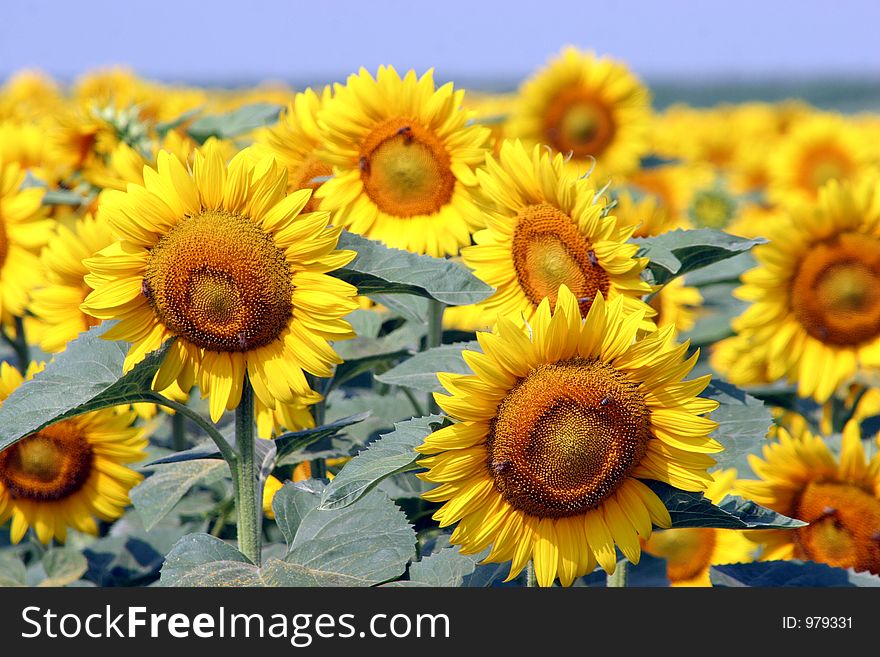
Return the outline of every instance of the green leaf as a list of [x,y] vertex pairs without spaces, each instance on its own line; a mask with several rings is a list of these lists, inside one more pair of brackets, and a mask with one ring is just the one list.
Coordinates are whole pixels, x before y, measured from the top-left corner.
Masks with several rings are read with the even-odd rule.
[[755,267],[757,263],[751,252],[744,252],[718,263],[711,267],[706,267],[694,272],[687,277],[687,284],[701,288],[705,288],[723,284],[729,284],[738,285],[740,276],[746,271]]
[[61,547],[48,550],[41,561],[48,577],[39,583],[39,587],[60,587],[68,585],[80,579],[88,571],[88,563],[84,555],[75,549]]
[[707,527],[729,529],[787,529],[805,526],[806,523],[788,517],[744,499],[734,496],[727,496],[718,507],[701,493],[683,491],[662,482],[647,479],[643,483],[649,486],[669,511],[672,522],[672,528],[697,527]]
[[151,530],[177,503],[197,483],[211,483],[229,475],[228,467],[225,461],[212,459],[200,459],[152,466],[152,474],[131,490],[130,497],[135,508],[141,516],[146,530]]
[[347,432],[351,439],[351,445],[362,444],[381,430],[392,430],[395,422],[413,418],[416,411],[411,401],[399,390],[383,395],[370,391],[360,391],[348,396],[338,390],[330,393],[327,398],[326,420],[333,421],[351,415],[367,411],[371,413],[370,417],[356,425],[351,426]]
[[479,343],[474,341],[438,346],[416,354],[386,372],[375,377],[379,381],[386,384],[409,388],[421,393],[444,392],[437,377],[437,372],[449,372],[463,374],[469,374],[473,373],[462,357],[463,350],[480,351]]
[[331,438],[339,434],[342,430],[367,419],[370,415],[370,411],[364,411],[321,426],[283,434],[275,438],[275,445],[278,451],[276,463],[280,465],[286,463],[283,457],[298,453],[317,442],[326,438]]
[[26,585],[27,570],[25,564],[20,560],[12,556],[1,555],[0,558],[0,587],[13,587]]
[[199,143],[203,143],[212,136],[222,139],[229,139],[243,135],[255,129],[276,123],[282,108],[278,105],[267,103],[255,103],[240,107],[224,114],[203,116],[192,123],[187,131],[190,136]]
[[[748,304],[732,296],[732,292],[738,286],[730,283],[719,283],[704,287],[700,291],[703,296],[704,302],[700,307],[694,328],[687,332],[681,333],[680,340],[690,340],[691,346],[707,346],[734,334],[731,324],[733,319],[743,312]],[[690,276],[686,282],[690,285]]]
[[777,528],[796,528],[804,526],[808,523],[781,515],[750,500],[734,495],[728,495],[717,505],[721,510],[734,516],[750,529]]
[[205,530],[208,522],[190,523],[181,523],[177,517],[168,516],[157,526],[148,532],[144,528],[139,515],[135,510],[127,513],[113,524],[112,533],[91,542],[83,550],[90,565],[86,578],[99,586],[140,586],[149,584],[157,579],[166,554],[179,539],[192,532]]
[[368,410],[321,426],[283,434],[274,440],[277,450],[276,464],[280,465],[287,463],[284,457],[297,454],[302,450],[321,440],[334,437],[344,430],[367,419],[371,415]]
[[429,586],[442,587],[459,587],[463,585],[465,578],[474,572],[478,562],[486,555],[461,555],[457,546],[444,548],[433,554],[427,556],[418,562],[412,564],[409,572],[410,580]]
[[204,107],[195,107],[183,113],[177,117],[171,120],[156,123],[155,130],[160,138],[164,138],[167,133],[178,128],[188,121],[199,115],[203,111]]
[[425,324],[428,320],[429,304],[429,300],[423,297],[406,294],[395,294],[369,293],[369,298],[379,304],[381,304],[397,315],[407,320],[421,324]]
[[664,284],[676,277],[733,257],[767,241],[762,238],[748,239],[731,235],[720,231],[709,229],[685,230],[678,229],[657,236],[645,238],[634,238],[632,241],[640,246],[638,256],[649,258],[648,268],[653,275],[655,284]]
[[395,429],[371,444],[345,465],[323,492],[320,509],[340,509],[351,505],[375,487],[379,482],[396,473],[416,468],[416,460],[421,457],[413,449],[422,443],[425,437],[441,426],[444,418],[438,415],[424,416],[395,424]]
[[361,374],[372,371],[381,364],[394,362],[418,350],[421,338],[426,333],[426,326],[407,321],[400,327],[386,335],[378,338],[360,338],[347,342],[337,343],[335,347],[338,354],[345,361],[337,366],[327,391],[337,388]]
[[749,454],[756,453],[765,442],[767,433],[773,421],[770,409],[759,400],[733,385],[714,378],[701,396],[714,399],[720,403],[719,408],[711,413],[710,418],[720,424],[711,436],[724,446],[724,451],[712,455],[720,468],[737,468],[738,477],[747,477],[753,474],[747,458]]
[[[400,576],[405,570],[407,564],[415,555],[416,536],[405,515],[387,496],[375,491],[360,498],[357,503],[347,507],[325,510],[315,507],[303,516],[284,562],[303,566],[320,586],[348,585],[371,586]],[[306,491],[300,487],[301,495],[310,495],[317,499],[323,499],[320,490]],[[305,501],[303,508],[313,503]]]
[[307,480],[295,484],[285,485],[275,493],[272,504],[276,522],[288,546],[292,544],[303,519],[307,514],[316,509],[320,501],[320,494],[323,489],[321,484],[315,480]]
[[[381,314],[372,310],[358,309],[352,312],[344,318],[352,327],[358,338],[376,338],[382,326],[383,319]],[[337,351],[343,344],[348,344],[352,341],[346,341],[336,345]]]
[[191,534],[180,539],[169,552],[161,569],[160,586],[221,587],[244,586],[261,586],[262,582],[259,575],[259,569],[234,547],[215,537],[205,534]]
[[273,505],[288,544],[287,556],[282,560],[269,557],[261,570],[231,545],[209,535],[197,534],[184,537],[170,551],[162,568],[160,584],[164,586],[371,586],[401,575],[414,555],[415,535],[402,512],[387,497],[377,494],[366,496],[356,505],[345,510],[321,511],[316,508],[321,494],[321,483],[315,481],[301,484],[286,484],[276,495]]
[[850,569],[835,568],[824,564],[794,560],[768,561],[712,566],[710,570],[710,580],[713,586],[724,587],[880,587],[880,577],[866,573],[857,573]]
[[31,380],[22,384],[6,399],[0,408],[0,452],[22,438],[53,423],[82,413],[130,403],[155,401],[157,397],[150,390],[150,384],[168,349],[170,341],[148,356],[127,374],[123,374],[123,362],[128,349],[127,343],[103,340],[101,336],[110,326],[105,322],[81,335]]
[[378,484],[377,489],[381,491],[392,499],[399,500],[420,498],[422,494],[435,486],[429,482],[425,482],[407,471],[390,476]]
[[337,248],[355,250],[358,254],[357,258],[344,268],[334,271],[332,275],[355,285],[361,294],[367,295],[380,294],[410,294],[435,299],[449,305],[466,305],[479,302],[491,295],[493,289],[477,278],[464,266],[453,261],[389,248],[380,243],[343,230]]

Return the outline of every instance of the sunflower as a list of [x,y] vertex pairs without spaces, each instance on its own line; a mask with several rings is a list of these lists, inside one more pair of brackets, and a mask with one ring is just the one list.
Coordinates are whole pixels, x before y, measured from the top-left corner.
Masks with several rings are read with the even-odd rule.
[[[322,143],[317,118],[322,107],[328,103],[332,95],[330,88],[326,86],[320,96],[310,88],[301,93],[297,93],[292,103],[288,105],[286,112],[282,114],[277,125],[269,127],[257,135],[253,150],[255,157],[273,155],[277,162],[288,169],[288,187],[290,191],[306,188],[316,190],[322,183],[314,179],[328,179],[332,174],[332,168],[318,157],[318,152]],[[313,196],[303,211],[308,212],[318,209],[317,199]]]
[[133,343],[124,364],[126,371],[170,337],[176,337],[154,380],[154,390],[163,390],[175,380],[187,391],[197,376],[202,395],[210,397],[210,415],[215,420],[238,405],[246,372],[260,402],[271,408],[315,396],[306,380],[305,371],[320,377],[331,376],[333,363],[341,362],[327,341],[354,337],[350,325],[342,318],[355,308],[356,288],[326,274],[354,259],[355,252],[335,250],[341,228],[329,228],[326,212],[299,214],[311,195],[307,189],[286,196],[287,172],[268,157],[254,167],[245,152],[236,156],[227,167],[216,144],[207,144],[203,152],[196,150],[191,174],[176,157],[162,150],[158,157],[158,169],[145,168],[145,186],[130,184],[127,192],[109,191],[100,210],[122,239],[85,262],[90,271],[85,280],[93,289],[81,308],[98,319],[120,319],[119,323],[103,335],[108,339],[126,339]]
[[26,169],[33,177],[52,186],[56,185],[63,173],[62,162],[58,161],[46,134],[52,130],[52,123],[50,119],[26,120],[10,120],[0,121],[0,161],[17,163],[22,169]]
[[771,201],[778,203],[793,201],[816,202],[821,187],[831,180],[853,180],[870,161],[870,144],[864,141],[859,130],[840,117],[833,115],[819,115],[798,123],[779,145],[768,165],[768,195]]
[[[668,530],[655,533],[641,545],[646,553],[666,559],[668,580],[673,587],[710,586],[709,572],[712,565],[753,562],[757,546],[740,531],[724,529],[694,527]],[[730,492],[737,475],[734,468],[713,473],[714,480],[705,493],[706,497],[717,504]]]
[[655,197],[659,208],[666,211],[669,216],[669,221],[674,223],[670,228],[684,227],[683,222],[686,222],[686,214],[696,191],[710,183],[714,178],[712,168],[702,163],[690,163],[688,164],[665,164],[654,167],[640,169],[629,174],[624,180],[625,184],[639,193]]
[[82,311],[79,307],[92,289],[83,279],[89,269],[81,262],[116,241],[109,224],[87,215],[75,223],[71,229],[59,223],[56,232],[42,251],[42,264],[45,271],[45,286],[32,291],[29,310],[44,324],[39,346],[46,352],[55,352],[63,350],[67,344],[81,333],[98,324],[98,320]]
[[298,395],[292,403],[276,401],[274,408],[259,399],[255,400],[255,415],[258,437],[266,439],[270,439],[286,431],[295,431],[316,426],[309,406],[318,402],[323,398],[316,392],[304,395]]
[[49,114],[57,110],[63,103],[63,97],[58,85],[52,78],[37,70],[22,70],[10,76],[0,88],[0,120],[7,118],[12,118],[24,121],[31,121],[37,116]]
[[650,107],[651,99],[649,91],[622,63],[569,47],[521,86],[518,99],[508,125],[508,136],[532,143],[547,144],[558,152],[571,155],[572,161],[583,169],[595,163],[603,175],[627,173],[636,169],[649,148]]
[[478,171],[481,190],[493,204],[486,206],[487,228],[474,234],[475,245],[462,250],[463,260],[479,278],[497,289],[484,303],[487,313],[522,316],[528,321],[545,296],[554,304],[559,286],[565,284],[576,294],[584,315],[600,292],[609,301],[621,296],[628,311],[646,307],[639,297],[652,292],[651,286],[639,277],[648,260],[634,257],[639,247],[627,242],[635,226],[621,226],[614,216],[607,215],[607,209],[587,181],[566,170],[562,154],[552,156],[538,145],[529,154],[519,141],[503,144],[498,160],[488,155],[485,168]]
[[876,174],[851,185],[830,181],[820,192],[816,205],[796,204],[789,210],[789,221],[768,230],[769,243],[758,246],[753,252],[759,265],[742,276],[743,284],[734,294],[752,304],[733,323],[734,329],[763,354],[771,381],[784,377],[797,382],[800,396],[811,396],[821,403],[829,399],[836,389],[863,368],[880,368],[880,183]]
[[712,345],[710,363],[713,370],[726,380],[739,386],[747,386],[771,383],[766,356],[762,351],[756,350],[753,341],[747,336],[735,335],[718,341]]
[[684,226],[678,217],[669,210],[658,197],[652,194],[643,194],[636,190],[623,189],[615,195],[616,204],[614,211],[620,225],[634,227],[633,237],[648,237],[661,234]]
[[[65,539],[68,526],[88,534],[98,534],[95,518],[109,522],[121,516],[129,501],[128,492],[143,476],[125,466],[143,459],[147,442],[142,430],[131,426],[135,418],[134,412],[106,409],[81,415],[56,423],[28,436],[0,452],[0,523],[11,517],[11,541],[17,544],[31,526],[40,542],[49,543],[53,536],[61,542]],[[24,380],[19,372],[5,362],[0,365],[0,402],[6,399]],[[43,367],[32,364],[28,371],[28,380]]]
[[39,256],[40,250],[50,239],[54,222],[46,218],[41,206],[44,190],[40,188],[21,189],[27,173],[16,163],[0,161],[0,322],[6,326],[11,326],[13,317],[22,317],[27,306],[29,291],[40,282],[41,268]]
[[697,397],[709,382],[709,376],[683,382],[699,356],[684,359],[688,344],[675,345],[670,328],[646,334],[639,332],[645,310],[626,314],[622,297],[606,303],[599,293],[584,321],[575,295],[562,286],[553,312],[548,298],[541,303],[530,327],[520,327],[500,316],[494,333],[477,333],[482,352],[463,351],[463,356],[475,375],[438,374],[449,395],[435,394],[438,405],[457,422],[432,433],[416,451],[432,455],[418,462],[429,470],[418,476],[440,485],[422,496],[429,501],[445,503],[433,516],[444,527],[459,522],[450,539],[465,553],[477,553],[492,545],[487,562],[511,561],[510,579],[516,576],[532,558],[539,585],[550,586],[557,576],[566,587],[599,564],[610,574],[616,568],[615,544],[629,560],[637,563],[641,552],[638,537],[650,538],[653,524],[670,527],[670,515],[659,499],[640,479],[656,479],[688,491],[704,491],[713,478],[706,472],[715,462],[707,453],[720,451],[722,446],[708,436],[718,425],[703,415],[717,408],[717,402]]
[[334,224],[393,247],[435,256],[455,255],[462,246],[469,244],[471,231],[482,226],[482,216],[471,195],[471,189],[476,183],[474,168],[482,163],[489,134],[489,129],[468,123],[469,113],[462,109],[464,91],[454,91],[451,83],[435,89],[432,70],[418,78],[412,70],[402,79],[392,67],[381,67],[375,80],[365,69],[349,77],[346,86],[335,85],[334,96],[324,107],[319,119],[324,147],[321,158],[333,168],[334,175],[316,191],[321,208],[332,212]]
[[[134,148],[125,142],[119,142],[98,165],[87,168],[84,174],[92,183],[103,190],[111,189],[126,191],[128,183],[144,184],[144,167],[149,166],[155,168],[158,152],[162,149],[173,154],[183,163],[191,162],[191,157],[197,145],[192,139],[175,131],[169,131],[160,142],[150,141],[149,148],[142,150]],[[210,137],[208,141],[217,143],[226,159],[231,159],[239,150],[230,142]]]
[[880,574],[880,454],[866,461],[858,423],[852,420],[844,428],[839,461],[835,458],[822,438],[805,431],[793,437],[785,428],[778,431],[778,441],[765,445],[762,459],[752,455],[749,462],[761,480],[743,480],[736,483],[737,491],[753,500],[778,512],[810,524],[793,530],[760,531],[753,534],[764,546],[762,558],[768,560],[797,558],[824,563],[833,566]]
[[497,155],[501,145],[508,130],[507,123],[513,109],[516,99],[515,94],[509,93],[502,94],[481,92],[469,90],[466,94],[464,108],[473,111],[473,121],[487,127],[491,132],[491,140],[493,153]]

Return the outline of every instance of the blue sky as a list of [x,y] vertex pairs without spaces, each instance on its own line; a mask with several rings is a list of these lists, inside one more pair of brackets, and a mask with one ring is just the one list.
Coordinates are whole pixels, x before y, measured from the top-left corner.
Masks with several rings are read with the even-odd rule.
[[490,2],[451,0],[426,2],[390,0],[329,1],[239,0],[156,0],[135,2],[96,0],[13,0],[4,4],[0,24],[0,79],[23,67],[37,67],[66,80],[92,67],[126,63],[143,75],[160,79],[222,83],[272,79],[313,82],[343,77],[362,65],[374,70],[381,62],[421,71],[434,65],[440,78],[515,79],[529,73],[567,43],[620,57],[642,76],[653,78],[769,78],[843,75],[880,77],[880,50],[876,45],[880,3],[873,1],[782,0],[624,1],[557,0]]

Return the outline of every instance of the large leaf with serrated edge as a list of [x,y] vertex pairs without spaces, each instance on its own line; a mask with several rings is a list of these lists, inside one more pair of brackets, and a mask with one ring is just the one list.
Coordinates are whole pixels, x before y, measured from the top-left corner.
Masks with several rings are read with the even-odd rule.
[[158,397],[150,390],[151,381],[162,362],[170,342],[149,355],[126,374],[123,374],[123,363],[129,347],[128,343],[104,340],[101,336],[110,327],[106,322],[82,334],[29,381],[23,383],[0,406],[0,452],[27,435],[58,421],[87,412],[131,403],[156,401]]
[[417,467],[415,462],[421,456],[413,450],[424,441],[425,437],[441,426],[444,418],[438,414],[396,423],[394,431],[383,435],[356,456],[344,466],[325,490],[321,502],[321,508],[326,509],[344,508],[354,503],[384,479],[396,473]]
[[684,491],[673,487],[668,484],[652,480],[645,480],[644,483],[649,486],[668,510],[672,521],[672,528],[703,527],[730,529],[790,529],[800,527],[807,523],[790,518],[752,502],[736,496],[727,496],[719,505],[715,505],[701,493]]
[[382,244],[343,230],[338,243],[338,248],[355,250],[359,255],[350,263],[330,274],[356,286],[361,294],[411,294],[431,298],[449,305],[466,305],[485,300],[494,290],[475,276],[464,266],[456,262],[387,247]]

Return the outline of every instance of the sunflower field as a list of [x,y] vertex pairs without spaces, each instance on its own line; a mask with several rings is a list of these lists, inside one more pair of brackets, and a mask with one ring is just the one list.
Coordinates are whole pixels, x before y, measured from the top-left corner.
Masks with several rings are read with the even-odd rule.
[[824,111],[797,100],[656,109],[649,89],[623,61],[566,47],[507,94],[436,83],[433,71],[361,70],[338,82],[297,91],[282,85],[227,89],[154,83],[123,69],[92,71],[66,86],[30,70],[7,79],[0,91],[0,586],[512,586],[880,586],[880,114]]

